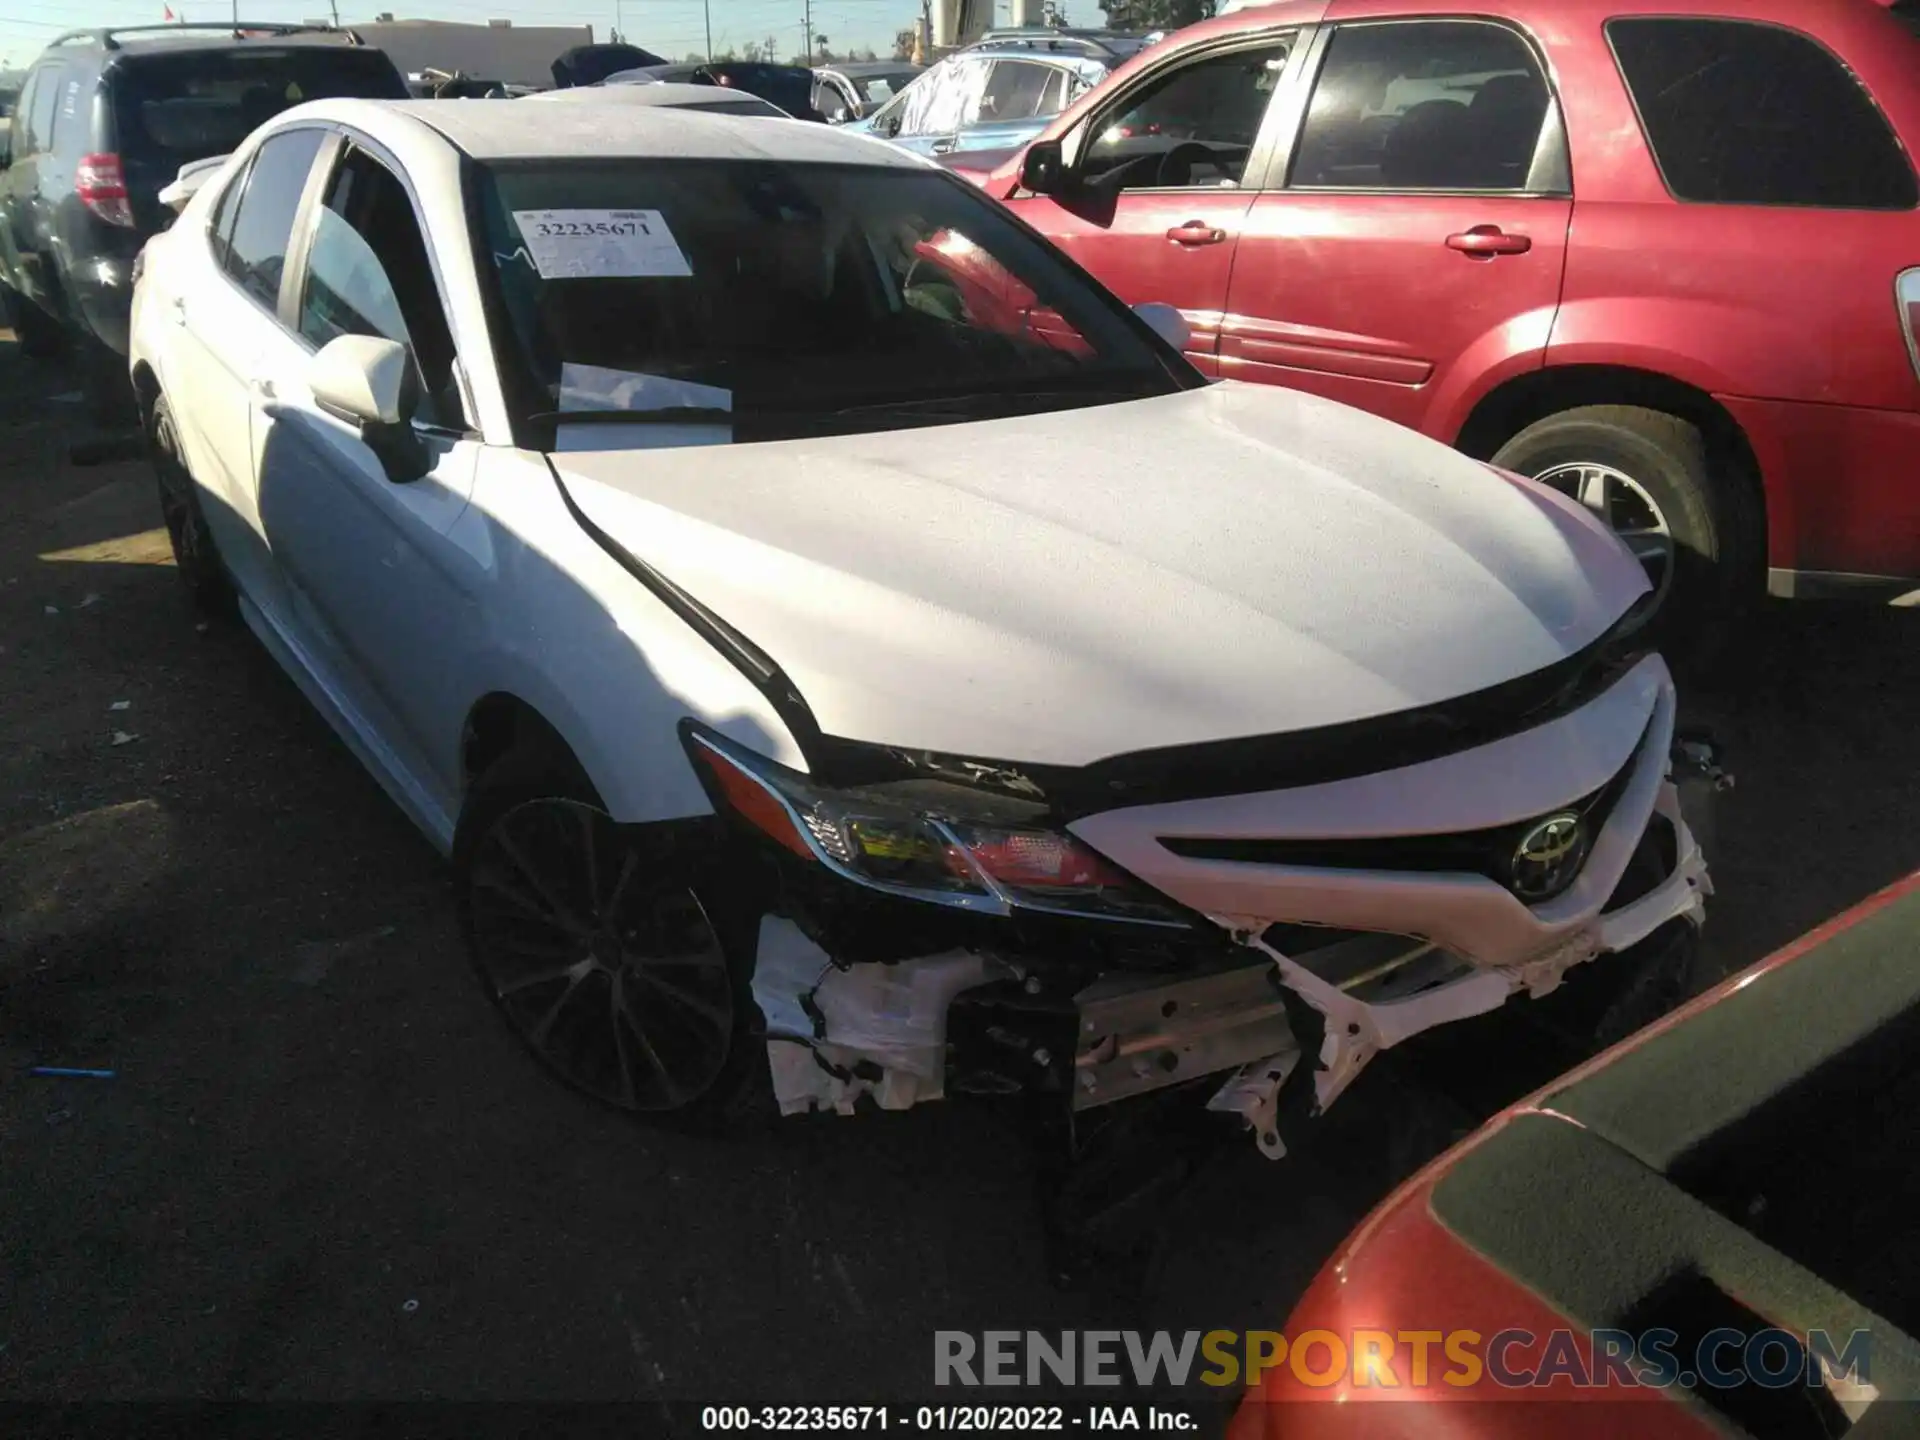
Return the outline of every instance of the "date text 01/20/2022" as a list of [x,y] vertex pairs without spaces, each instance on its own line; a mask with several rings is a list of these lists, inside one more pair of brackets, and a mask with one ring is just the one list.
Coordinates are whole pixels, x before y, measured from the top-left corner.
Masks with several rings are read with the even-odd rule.
[[1184,1410],[1150,1406],[1104,1405],[1076,1406],[1044,1405],[1014,1406],[962,1405],[895,1407],[882,1405],[710,1406],[701,1409],[702,1429],[752,1434],[773,1431],[799,1432],[876,1431],[1008,1433],[1130,1431],[1189,1432],[1198,1428],[1193,1416]]

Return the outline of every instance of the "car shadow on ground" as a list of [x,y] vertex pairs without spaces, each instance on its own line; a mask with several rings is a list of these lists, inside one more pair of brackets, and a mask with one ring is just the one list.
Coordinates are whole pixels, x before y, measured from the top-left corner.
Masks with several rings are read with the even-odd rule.
[[[1158,1277],[1143,1295],[1062,1294],[1047,1288],[1026,1153],[989,1113],[964,1105],[781,1122],[745,1143],[696,1141],[634,1125],[557,1087],[521,1052],[465,968],[441,862],[243,628],[196,625],[165,557],[151,475],[141,464],[72,468],[59,372],[29,370],[0,347],[0,926],[0,1141],[14,1185],[0,1219],[10,1316],[0,1337],[0,1395],[106,1396],[808,1399],[926,1393],[936,1329],[1273,1327],[1331,1248],[1412,1159],[1393,1136],[1396,1069],[1369,1073],[1347,1098],[1349,1153],[1264,1161],[1248,1143],[1224,1151],[1168,1209]],[[1780,606],[1763,613],[1730,680],[1685,697],[1686,716],[1716,729],[1738,781],[1716,814],[1708,968],[1726,974],[1920,863],[1919,612]],[[1536,1081],[1497,1033],[1472,1048],[1497,1081],[1442,1119],[1458,1124]],[[114,1081],[20,1081],[12,1067],[34,1061],[115,1068]]]

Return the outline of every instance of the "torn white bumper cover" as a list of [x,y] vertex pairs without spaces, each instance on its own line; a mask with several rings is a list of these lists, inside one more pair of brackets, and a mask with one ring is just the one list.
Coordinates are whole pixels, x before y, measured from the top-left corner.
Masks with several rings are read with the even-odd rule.
[[[1211,1105],[1243,1116],[1268,1155],[1285,1153],[1274,1120],[1278,1094],[1303,1057],[1279,992],[1290,991],[1326,1021],[1312,1079],[1316,1109],[1332,1104],[1375,1054],[1425,1030],[1496,1009],[1519,991],[1546,996],[1573,966],[1634,947],[1676,919],[1700,925],[1711,886],[1670,774],[1676,696],[1664,663],[1649,655],[1580,708],[1519,735],[1401,769],[1293,789],[1119,809],[1079,819],[1070,831],[1154,889],[1218,923],[1247,952],[1249,962],[1195,973],[1113,976],[1081,991],[1072,1106],[1081,1110],[1213,1073],[1226,1076]],[[783,1112],[851,1108],[861,1093],[896,1109],[945,1094],[945,1015],[956,994],[1022,972],[998,956],[964,950],[891,964],[841,967],[786,919],[766,919],[753,989],[766,1017],[775,1089]],[[1495,873],[1470,873],[1471,856],[1484,854]],[[1331,863],[1298,863],[1321,848]]]

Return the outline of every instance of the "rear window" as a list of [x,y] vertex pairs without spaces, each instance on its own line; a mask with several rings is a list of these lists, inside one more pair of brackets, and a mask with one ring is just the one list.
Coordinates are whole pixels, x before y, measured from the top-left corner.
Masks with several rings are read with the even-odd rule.
[[1856,76],[1833,54],[1802,32],[1779,26],[1730,20],[1639,18],[1611,20],[1605,28],[1657,165],[1672,196],[1686,202],[1904,211],[1920,203],[1914,172],[1888,122]]
[[120,61],[111,72],[111,93],[120,154],[131,162],[149,161],[168,175],[190,161],[232,152],[251,131],[293,105],[322,97],[408,98],[404,83],[384,52],[355,47],[310,46],[267,49],[252,48],[141,56]]
[[812,100],[813,75],[811,71],[802,68],[746,63],[723,63],[708,67],[717,79],[768,101],[793,116],[808,117],[813,113]]

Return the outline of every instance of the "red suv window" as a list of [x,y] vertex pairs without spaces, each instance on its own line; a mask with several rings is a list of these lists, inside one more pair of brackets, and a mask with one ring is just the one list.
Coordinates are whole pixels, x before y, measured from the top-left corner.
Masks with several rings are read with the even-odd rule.
[[1666,186],[1676,199],[1688,202],[1904,211],[1920,203],[1914,172],[1884,115],[1855,76],[1833,54],[1807,35],[1784,27],[1733,20],[1638,18],[1609,21],[1606,32]]
[[1291,172],[1292,187],[1404,191],[1426,189],[1524,191],[1553,98],[1530,48],[1516,32],[1488,22],[1399,21],[1343,26],[1334,35],[1318,79]]

